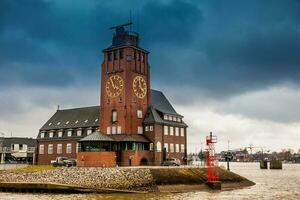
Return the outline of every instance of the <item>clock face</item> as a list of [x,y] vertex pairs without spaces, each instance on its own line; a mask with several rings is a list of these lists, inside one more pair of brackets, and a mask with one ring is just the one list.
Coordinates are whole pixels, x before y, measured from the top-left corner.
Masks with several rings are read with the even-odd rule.
[[123,89],[123,78],[122,80],[121,76],[117,75],[112,75],[114,76],[110,76],[106,83],[106,92],[108,96],[114,98],[112,97],[116,97],[120,95]]
[[147,92],[147,84],[145,80],[142,76],[136,76],[133,81],[133,89],[134,93],[137,97],[142,99],[143,98],[146,96]]

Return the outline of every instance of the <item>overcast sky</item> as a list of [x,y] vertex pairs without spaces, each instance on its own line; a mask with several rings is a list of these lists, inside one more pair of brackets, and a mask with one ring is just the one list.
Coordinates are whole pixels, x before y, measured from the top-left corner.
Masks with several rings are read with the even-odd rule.
[[227,150],[227,141],[230,140],[230,148],[242,148],[250,145],[263,146],[270,150],[280,150],[284,148],[300,149],[300,0],[253,0],[249,1],[231,0],[151,0],[147,1],[137,0],[126,1],[110,0],[0,0],[0,132],[15,136],[36,137],[39,129],[55,112],[58,104],[63,108],[82,107],[99,104],[100,65],[103,59],[102,50],[110,45],[112,32],[107,28],[114,25],[128,22],[131,10],[134,23],[133,29],[141,34],[141,46],[150,51],[151,79],[151,87],[163,91],[179,113],[185,116],[185,122],[189,125],[188,134],[188,152],[199,150],[207,134],[212,130],[218,137],[217,150]]

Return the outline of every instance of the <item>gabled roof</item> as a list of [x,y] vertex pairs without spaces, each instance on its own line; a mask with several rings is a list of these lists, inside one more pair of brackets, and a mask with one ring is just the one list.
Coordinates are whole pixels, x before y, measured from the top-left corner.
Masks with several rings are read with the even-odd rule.
[[161,91],[153,90],[152,88],[151,93],[151,105],[157,110],[165,114],[169,114],[179,116],[183,117],[181,115],[177,113],[171,104],[165,96]]
[[78,108],[73,109],[59,110],[51,117],[41,129],[42,130],[62,129],[69,128],[90,127],[99,126],[99,122],[100,108],[99,106],[94,106],[90,107]]
[[31,138],[19,137],[18,137],[2,138],[4,137],[0,138],[0,146],[3,147],[11,147],[12,144],[25,144],[29,147],[35,147],[37,142],[36,139]]
[[96,131],[85,137],[80,140],[81,142],[96,141],[113,141],[113,139],[107,135],[105,134],[99,133],[101,132]]

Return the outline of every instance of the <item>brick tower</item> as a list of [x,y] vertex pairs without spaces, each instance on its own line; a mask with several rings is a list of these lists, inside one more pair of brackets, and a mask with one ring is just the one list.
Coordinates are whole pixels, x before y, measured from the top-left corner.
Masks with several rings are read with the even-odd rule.
[[114,32],[111,46],[103,50],[104,58],[102,65],[100,113],[100,132],[108,134],[143,134],[143,120],[148,108],[150,105],[150,74],[148,62],[148,52],[139,46],[139,36],[137,33],[126,30],[125,28],[132,25],[132,23],[111,27]]

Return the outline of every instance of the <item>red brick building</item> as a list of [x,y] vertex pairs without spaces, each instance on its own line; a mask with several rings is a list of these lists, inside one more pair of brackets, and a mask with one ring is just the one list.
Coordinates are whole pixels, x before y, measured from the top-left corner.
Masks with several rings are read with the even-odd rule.
[[184,164],[187,154],[187,126],[183,121],[183,116],[177,113],[162,92],[150,89],[150,68],[148,62],[148,56],[149,52],[139,46],[139,36],[137,33],[125,30],[125,25],[113,27],[115,31],[111,46],[103,50],[104,56],[101,72],[101,95],[100,106],[62,110],[58,110],[39,131],[38,140],[38,164],[48,164],[57,157],[77,158],[78,166],[113,166],[120,165],[124,166],[133,165],[161,165],[164,160],[168,157],[178,158]]

